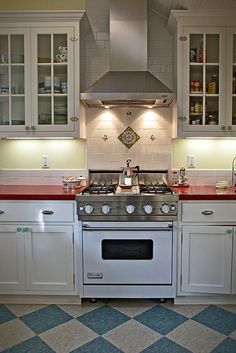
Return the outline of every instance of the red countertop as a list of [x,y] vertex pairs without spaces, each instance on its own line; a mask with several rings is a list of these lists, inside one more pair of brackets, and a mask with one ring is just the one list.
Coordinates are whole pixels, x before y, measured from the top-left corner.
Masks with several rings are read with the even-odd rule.
[[[62,185],[0,185],[0,199],[3,200],[75,200],[75,195],[81,192],[85,187],[74,188],[76,189],[70,190],[64,189]],[[173,191],[179,194],[179,199],[182,200],[236,200],[236,190],[231,187],[224,189],[218,189],[214,186],[195,185],[191,186],[187,187],[172,187]]]
[[64,189],[62,185],[0,185],[0,199],[3,200],[75,200],[75,195],[81,192],[85,188],[81,187],[73,189]]
[[188,187],[172,187],[172,190],[178,194],[179,194],[179,200],[235,200],[236,202],[236,189],[231,187],[229,187],[225,189],[219,189],[214,186],[196,185],[191,185]]

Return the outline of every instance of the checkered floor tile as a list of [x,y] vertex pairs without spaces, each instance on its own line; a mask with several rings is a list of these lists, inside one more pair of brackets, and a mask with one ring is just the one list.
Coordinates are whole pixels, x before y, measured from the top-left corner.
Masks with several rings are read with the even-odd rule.
[[0,352],[9,353],[158,353],[236,353],[236,306],[196,305],[173,305],[172,300],[162,304],[155,300],[107,300],[91,303],[86,300],[80,305],[0,305]]

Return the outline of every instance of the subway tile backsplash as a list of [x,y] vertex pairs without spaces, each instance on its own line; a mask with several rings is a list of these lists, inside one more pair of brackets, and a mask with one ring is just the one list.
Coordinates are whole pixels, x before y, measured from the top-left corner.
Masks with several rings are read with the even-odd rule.
[[[229,186],[231,186],[231,181],[232,183],[231,176],[231,169],[186,169],[186,175],[188,179],[187,182],[191,185],[215,185],[217,181],[223,180],[227,181]],[[180,171],[177,169],[171,169],[173,170],[169,172],[170,177],[172,173],[172,171]]]
[[82,176],[87,178],[87,171],[78,169],[72,170],[65,169],[65,170],[61,169],[55,170],[57,169],[49,169],[45,170],[39,169],[35,170],[25,169],[2,169],[0,172],[0,184],[9,185],[62,185],[62,177],[74,176],[77,177]]
[[[41,169],[35,170],[21,170],[5,169],[0,171],[0,184],[11,185],[62,185],[62,176],[84,176],[86,179],[88,176],[87,170],[78,170],[80,169],[72,170],[39,170]],[[188,179],[188,183],[191,185],[215,185],[217,181],[222,180],[226,180],[231,186],[231,170],[221,169],[213,170],[199,169],[186,169],[186,175]],[[120,158],[121,156],[118,152],[111,155],[113,159],[113,164],[108,167],[111,168],[121,168]],[[164,169],[165,161],[159,160],[153,160],[152,165],[153,169],[162,163]],[[97,168],[99,169],[103,167],[95,160],[93,164],[91,161],[91,168],[93,169]],[[145,154],[140,155],[140,165],[144,170],[143,164],[145,164]],[[179,171],[176,169],[170,169],[169,172],[170,182],[171,180],[172,171]],[[98,153],[96,157],[101,157]]]

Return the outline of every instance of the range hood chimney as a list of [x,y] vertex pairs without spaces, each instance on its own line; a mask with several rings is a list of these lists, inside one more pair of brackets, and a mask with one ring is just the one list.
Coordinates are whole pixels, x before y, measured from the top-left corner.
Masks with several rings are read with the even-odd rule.
[[169,107],[174,98],[173,92],[151,73],[147,69],[147,0],[110,0],[110,71],[103,76],[85,91],[81,95],[81,100],[89,107],[135,106],[156,107]]

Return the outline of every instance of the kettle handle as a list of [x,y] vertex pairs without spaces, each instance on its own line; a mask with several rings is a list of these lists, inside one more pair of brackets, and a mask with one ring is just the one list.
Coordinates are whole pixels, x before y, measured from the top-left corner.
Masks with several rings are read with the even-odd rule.
[[137,176],[139,173],[140,167],[139,166],[135,166],[136,172],[135,176]]

